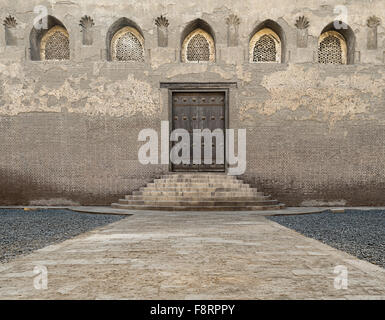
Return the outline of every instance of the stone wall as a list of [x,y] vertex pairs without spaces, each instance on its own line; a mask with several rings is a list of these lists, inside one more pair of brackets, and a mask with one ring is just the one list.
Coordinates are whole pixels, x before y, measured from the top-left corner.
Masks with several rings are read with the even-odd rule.
[[[142,166],[137,159],[139,131],[144,128],[160,129],[160,120],[169,120],[167,89],[160,89],[160,82],[237,82],[237,89],[231,89],[229,112],[231,128],[247,128],[247,171],[244,176],[246,180],[289,205],[385,205],[385,95],[385,25],[380,23],[375,32],[367,24],[368,18],[375,15],[385,22],[385,2],[381,0],[331,1],[293,1],[271,0],[268,8],[265,1],[171,1],[92,0],[72,1],[0,1],[0,17],[14,16],[17,22],[10,39],[4,27],[0,33],[0,204],[46,203],[109,204],[121,196],[145,184],[168,170],[167,166]],[[49,14],[62,22],[70,36],[71,57],[69,61],[32,61],[30,53],[30,34],[36,15],[33,10],[36,5],[46,5]],[[317,64],[317,40],[326,26],[338,18],[333,9],[342,3],[348,10],[348,24],[355,36],[352,64],[336,66]],[[109,28],[121,17],[127,17],[140,27],[145,43],[145,62],[121,62],[107,61],[108,53],[106,39]],[[256,26],[269,18],[283,29],[283,64],[254,64],[249,62],[249,41]],[[216,47],[215,63],[181,63],[182,34],[191,22],[198,18],[203,20],[212,28]],[[79,22],[84,15],[90,16],[95,24],[92,28],[92,45],[83,46],[83,35]],[[168,19],[167,42],[158,40],[158,31],[154,20],[161,15]],[[240,21],[235,33],[230,33],[225,19],[236,13]],[[295,26],[297,18],[304,15],[311,22],[305,33]]]

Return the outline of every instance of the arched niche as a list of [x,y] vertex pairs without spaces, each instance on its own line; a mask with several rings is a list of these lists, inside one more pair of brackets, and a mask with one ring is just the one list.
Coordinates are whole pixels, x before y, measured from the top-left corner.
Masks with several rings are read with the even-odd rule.
[[197,19],[188,24],[184,29],[181,36],[181,61],[186,63],[193,62],[214,62],[216,57],[215,39],[215,35],[213,30],[209,24],[203,20]]
[[[265,62],[286,63],[286,39],[284,31],[282,27],[276,22],[272,20],[268,19],[256,25],[256,26],[251,33],[249,39],[249,61],[252,63]],[[258,50],[263,50],[263,52],[258,55]],[[259,59],[256,59],[256,55],[260,57]],[[275,59],[272,58],[274,53]]]
[[[322,49],[328,50],[326,45],[330,46],[330,51],[337,50],[340,46],[341,50],[341,58],[342,64],[354,64],[354,55],[355,51],[356,39],[353,30],[346,24],[340,21],[334,21],[329,24],[323,29],[319,38],[318,45],[318,62],[325,61],[321,59]],[[320,47],[323,45],[323,48]]]
[[29,42],[30,40],[30,57],[32,61],[47,60],[68,60],[70,57],[70,48],[69,44],[70,38],[67,29],[61,21],[50,15],[42,19],[42,22],[46,21],[47,24],[42,23],[42,27],[33,27],[30,33]]
[[107,33],[106,39],[107,53],[107,61],[144,61],[145,48],[144,46],[145,42],[143,34],[140,28],[136,23],[131,20],[124,17],[119,19],[111,25]]

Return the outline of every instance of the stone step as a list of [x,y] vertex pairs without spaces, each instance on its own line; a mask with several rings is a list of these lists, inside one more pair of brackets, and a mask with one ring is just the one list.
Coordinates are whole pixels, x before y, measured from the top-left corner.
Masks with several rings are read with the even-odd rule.
[[184,179],[180,178],[182,179],[155,179],[153,183],[157,184],[158,183],[187,183],[196,184],[196,183],[200,184],[211,183],[209,184],[219,183],[224,184],[222,183],[240,185],[245,184],[242,180],[228,179],[213,179],[209,180],[201,179]]
[[182,200],[189,201],[193,201],[197,200],[208,201],[212,200],[219,201],[245,201],[260,200],[262,201],[271,199],[271,196],[262,195],[258,196],[245,196],[231,197],[233,196],[225,197],[221,197],[213,196],[209,197],[201,196],[194,197],[180,196],[168,196],[162,195],[158,196],[152,195],[153,196],[141,195],[126,195],[124,200],[132,200],[155,201],[164,200],[177,201]]
[[240,207],[245,206],[251,207],[250,206],[277,205],[279,201],[273,200],[266,200],[260,201],[262,200],[242,201],[228,201],[206,200],[194,200],[190,201],[182,200],[175,201],[165,200],[152,201],[140,200],[131,200],[121,199],[118,204],[131,205],[142,205],[165,206],[236,206]]
[[138,189],[140,190],[138,191],[164,191],[185,192],[194,192],[192,191],[199,192],[241,192],[245,191],[246,192],[253,189],[245,187],[246,188],[236,188],[214,187],[164,187],[160,188],[154,187],[143,187]]
[[262,196],[263,194],[262,192],[254,191],[252,188],[247,191],[233,191],[229,192],[225,191],[202,192],[198,191],[171,191],[149,190],[133,191],[131,195],[145,195],[149,196],[153,195],[162,196],[178,196],[199,197],[216,196],[223,197],[227,197],[234,196],[232,197],[251,196]]
[[163,174],[162,177],[176,177],[180,176],[187,177],[203,177],[201,176],[208,177],[227,177],[234,178],[238,177],[234,175],[230,175],[224,172],[169,172],[171,173]]
[[196,173],[198,174],[183,174],[165,175],[159,176],[161,177],[157,179],[177,180],[179,179],[200,180],[205,180],[203,181],[214,180],[239,181],[236,176],[231,176],[223,174],[218,174],[212,175],[202,174]]
[[142,188],[250,188],[250,185],[246,184],[221,183],[196,183],[174,182],[168,182],[166,183],[151,183],[147,184],[147,186]]
[[111,205],[114,208],[130,210],[144,210],[167,211],[249,211],[272,210],[277,210],[285,208],[284,204],[271,205],[257,206],[249,206],[251,207],[243,206],[239,207],[239,206],[234,207],[230,206],[173,206],[135,205],[126,205],[115,203]]
[[114,208],[118,208],[134,210],[158,210],[181,211],[220,211],[269,210],[277,210],[284,207],[284,205],[259,191],[243,181],[234,176],[230,176],[223,173],[173,173],[175,174],[164,175],[136,191],[133,191],[131,195],[126,195],[124,199],[120,199],[119,202],[112,205]]

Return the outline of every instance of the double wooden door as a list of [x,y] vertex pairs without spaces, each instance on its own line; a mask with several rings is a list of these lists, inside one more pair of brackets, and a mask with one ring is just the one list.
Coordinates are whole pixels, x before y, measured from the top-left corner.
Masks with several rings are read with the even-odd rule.
[[[224,146],[225,136],[225,92],[174,92],[172,96],[172,129],[185,129],[189,134],[189,146],[190,150],[189,163],[172,164],[173,171],[225,171],[224,158],[225,160],[225,150]],[[201,146],[201,164],[194,164],[193,160],[194,148],[194,139],[193,135],[194,129],[208,129],[212,132],[217,129],[221,129],[223,133],[223,139],[216,139],[214,134],[211,142],[212,152],[212,164],[204,164],[204,154],[205,140],[202,138],[200,142]],[[219,157],[217,157],[217,147],[219,151]],[[173,142],[172,146],[179,142]]]

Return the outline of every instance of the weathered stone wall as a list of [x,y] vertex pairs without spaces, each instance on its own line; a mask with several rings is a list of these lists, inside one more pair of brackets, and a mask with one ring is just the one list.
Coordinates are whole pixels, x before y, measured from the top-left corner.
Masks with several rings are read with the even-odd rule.
[[[14,16],[18,24],[13,33],[17,46],[6,45],[5,28],[0,29],[0,204],[56,203],[107,204],[167,171],[167,166],[143,166],[136,160],[140,144],[137,140],[139,131],[144,128],[160,129],[160,120],[168,120],[167,89],[160,89],[160,82],[237,82],[239,88],[231,90],[229,111],[231,128],[247,128],[247,171],[244,178],[289,205],[314,204],[385,205],[385,95],[385,27],[380,23],[377,32],[377,50],[367,44],[374,34],[367,25],[367,19],[375,14],[385,23],[385,2],[381,0],[334,1],[330,0],[270,1],[268,7],[265,1],[173,1],[89,0],[75,1],[0,0],[0,17]],[[60,20],[67,29],[70,37],[71,57],[69,61],[31,61],[29,38],[35,16],[34,9],[36,5],[47,5],[49,14]],[[354,64],[336,66],[317,64],[317,43],[322,30],[338,16],[332,11],[336,5],[345,5],[348,10],[348,24],[355,34]],[[139,26],[145,39],[145,62],[119,62],[107,61],[106,35],[111,25],[121,17],[127,17]],[[249,41],[256,26],[266,19],[271,19],[280,25],[284,33],[284,60],[282,64],[249,64]],[[190,22],[198,18],[203,19],[213,28],[216,47],[216,61],[212,63],[182,63],[180,54],[183,31]],[[92,29],[93,45],[84,47],[79,19],[86,14],[96,22]],[[167,47],[158,47],[158,34],[154,19],[162,14],[169,20]],[[296,18],[304,14],[310,22],[306,48],[297,38]],[[240,39],[228,41],[227,16],[235,14],[241,19],[237,32]]]

